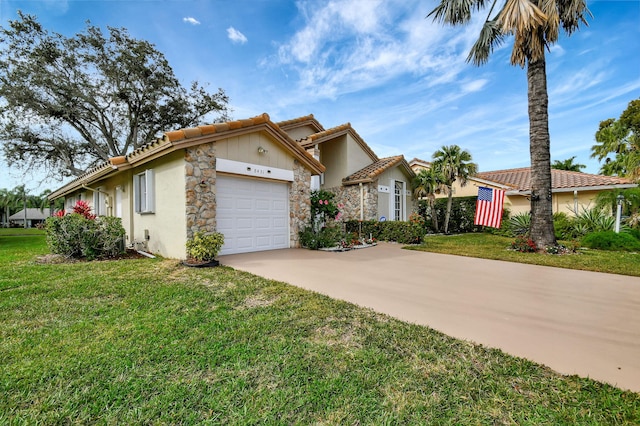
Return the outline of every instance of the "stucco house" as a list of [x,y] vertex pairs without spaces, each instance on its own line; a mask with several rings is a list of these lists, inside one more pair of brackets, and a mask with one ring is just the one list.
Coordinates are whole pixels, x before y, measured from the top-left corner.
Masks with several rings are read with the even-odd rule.
[[[553,213],[562,212],[572,216],[577,212],[594,207],[597,193],[607,190],[632,188],[638,186],[631,181],[623,178],[552,169],[552,193]],[[512,215],[530,211],[531,188],[530,186],[531,168],[521,168],[481,172],[468,179],[466,186],[461,187],[458,181],[453,186],[454,197],[477,196],[479,186],[505,190],[505,208],[509,209]]]
[[225,241],[220,254],[227,254],[294,247],[298,247],[298,231],[306,226],[310,219],[310,190],[322,188],[333,190],[338,194],[337,201],[345,203],[344,216],[348,218],[374,219],[383,216],[393,219],[405,220],[412,207],[410,184],[413,173],[402,156],[379,159],[349,124],[326,130],[311,116],[275,124],[266,113],[252,118],[167,132],[160,138],[125,156],[112,158],[48,195],[50,200],[65,198],[65,208],[71,209],[77,200],[85,200],[91,204],[96,214],[121,217],[127,236],[126,244],[171,258],[186,258],[186,242],[195,232],[215,230],[224,234]]
[[173,131],[125,156],[112,158],[50,194],[50,200],[65,197],[65,206],[70,209],[78,199],[88,200],[96,214],[121,217],[127,236],[127,244],[172,258],[186,258],[186,242],[195,232],[216,230],[226,235],[221,254],[237,253],[298,246],[298,229],[307,223],[310,215],[309,200],[311,175],[323,173],[325,168],[273,122],[266,113],[253,118]]
[[402,155],[383,158],[379,158],[349,123],[326,129],[311,115],[277,123],[278,125],[326,167],[326,171],[312,180],[312,189],[324,189],[337,194],[337,199],[344,203],[343,213],[346,220],[352,219],[361,220],[407,220],[410,213],[414,210],[415,204],[411,189],[411,181],[416,175]]

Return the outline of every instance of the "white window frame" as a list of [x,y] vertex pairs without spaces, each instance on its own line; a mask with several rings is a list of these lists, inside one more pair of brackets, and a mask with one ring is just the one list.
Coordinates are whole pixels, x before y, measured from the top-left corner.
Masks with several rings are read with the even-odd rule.
[[93,193],[93,208],[95,216],[105,216],[107,213],[106,198],[103,187],[97,187]]
[[[406,182],[391,179],[389,187],[390,188],[389,195],[389,220],[398,221],[402,221],[406,220]],[[399,195],[399,209],[396,208],[396,197]],[[397,194],[396,184],[400,184],[399,193]]]
[[135,212],[141,214],[150,214],[155,213],[155,186],[154,173],[152,169],[146,169],[144,172],[134,175],[133,179]]

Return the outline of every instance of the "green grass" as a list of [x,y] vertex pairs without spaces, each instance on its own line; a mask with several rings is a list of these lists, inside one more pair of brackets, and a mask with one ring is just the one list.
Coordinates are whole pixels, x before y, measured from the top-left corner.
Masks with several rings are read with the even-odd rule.
[[468,234],[445,236],[427,236],[423,244],[406,247],[410,249],[439,253],[491,259],[547,266],[618,274],[636,276],[640,276],[640,253],[579,249],[576,254],[554,255],[539,253],[524,253],[508,250],[511,243],[516,239],[483,233]]
[[46,252],[42,236],[2,237],[0,252],[0,424],[98,423],[103,424],[452,424],[640,424],[640,395],[584,378],[561,376],[537,364],[463,341],[456,340],[425,327],[408,324],[353,305],[225,267],[204,270],[187,268],[172,260],[146,259],[63,264],[38,264],[34,255]]

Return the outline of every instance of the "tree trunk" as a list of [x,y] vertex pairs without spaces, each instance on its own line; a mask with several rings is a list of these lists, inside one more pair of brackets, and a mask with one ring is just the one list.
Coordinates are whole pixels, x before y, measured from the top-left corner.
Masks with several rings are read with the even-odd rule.
[[452,206],[452,189],[450,189],[449,192],[448,196],[446,213],[445,217],[444,232],[446,234],[448,234],[448,229],[450,217]]
[[527,68],[528,92],[528,109],[530,128],[531,187],[531,238],[540,249],[557,244],[555,236],[553,222],[551,181],[550,140],[548,125],[548,96],[546,79],[545,58],[533,62],[529,61]]

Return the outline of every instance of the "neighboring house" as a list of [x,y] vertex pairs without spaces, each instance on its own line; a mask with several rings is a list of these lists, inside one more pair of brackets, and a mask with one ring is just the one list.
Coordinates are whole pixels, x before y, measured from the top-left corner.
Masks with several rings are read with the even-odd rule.
[[[589,209],[595,205],[595,199],[598,193],[605,190],[632,188],[638,186],[631,181],[623,178],[551,169],[552,179],[552,193],[553,213],[561,212],[571,215],[584,209]],[[512,169],[482,172],[468,179],[466,186],[462,187],[456,181],[453,188],[454,197],[477,196],[479,186],[501,189],[505,190],[505,206],[514,214],[529,212],[531,195],[530,178],[531,172],[529,168]]]
[[97,214],[121,217],[127,236],[127,244],[171,258],[186,258],[186,241],[196,232],[217,230],[225,235],[225,241],[220,254],[229,254],[298,246],[298,231],[310,221],[309,201],[311,176],[321,174],[325,168],[265,114],[253,118],[173,131],[125,156],[112,158],[50,194],[49,200],[65,197],[65,207],[70,210],[77,199],[87,200]]
[[422,170],[425,170],[430,168],[431,167],[431,163],[427,161],[418,158],[414,158],[408,162],[413,171],[417,174]]
[[[26,208],[26,215],[27,227],[30,228],[35,226],[44,222],[49,215],[49,209],[47,208],[43,210],[36,208]],[[18,212],[12,215],[8,218],[10,226],[15,226],[24,227],[25,217],[25,210],[23,209]]]
[[344,204],[343,212],[345,220],[353,219],[366,220],[406,220],[415,206],[411,188],[411,182],[415,174],[402,155],[380,159],[349,123],[328,129],[324,128],[311,114],[291,120],[279,122],[278,126],[287,133],[326,167],[326,171],[312,181],[311,189],[323,189],[335,193],[337,201]]

